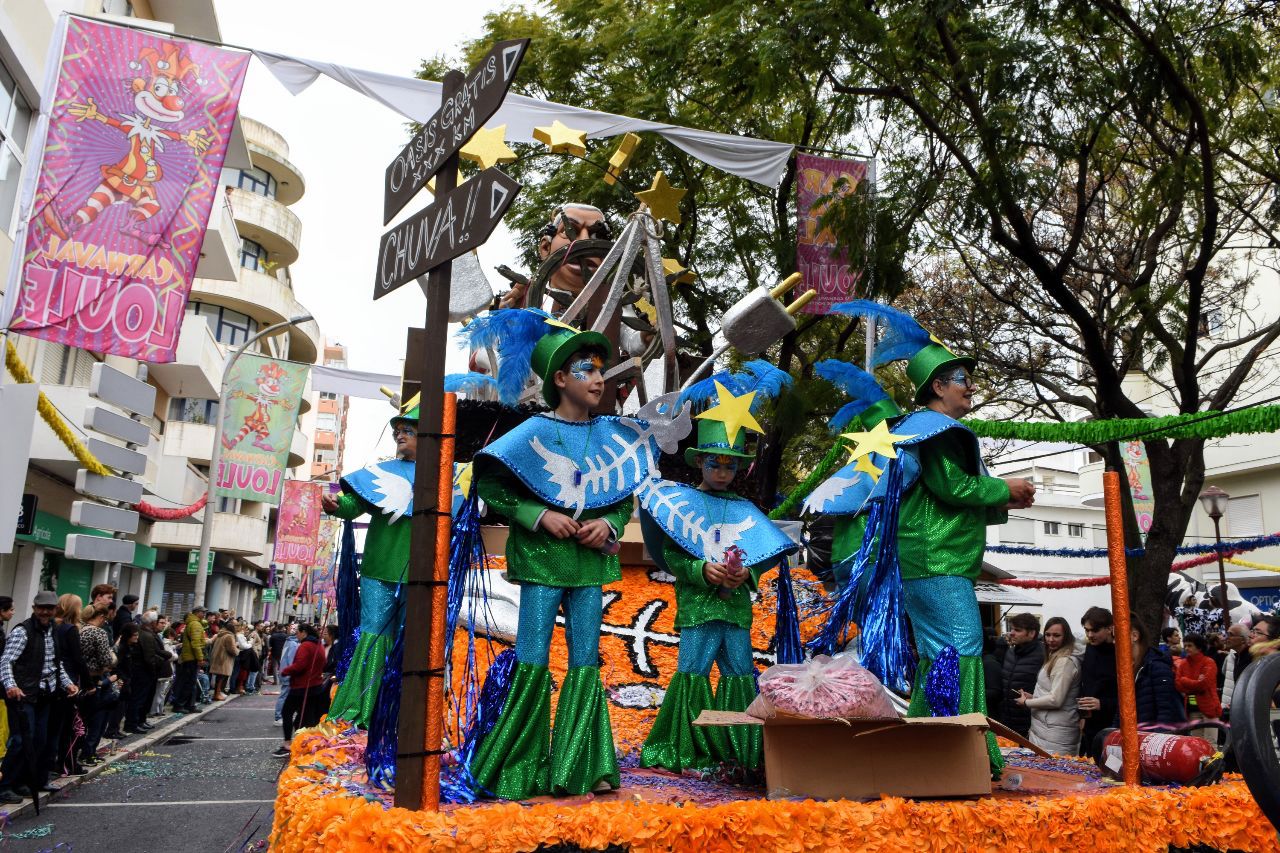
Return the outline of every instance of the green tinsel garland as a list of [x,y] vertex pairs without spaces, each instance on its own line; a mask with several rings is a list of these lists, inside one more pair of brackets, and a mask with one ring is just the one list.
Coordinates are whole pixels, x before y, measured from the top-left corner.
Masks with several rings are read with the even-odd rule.
[[1224,412],[1211,411],[1162,417],[1062,423],[1050,422],[997,421],[970,419],[963,421],[978,436],[986,438],[1065,442],[1086,445],[1096,445],[1136,438],[1187,439],[1213,439],[1231,435],[1268,433],[1280,431],[1280,406],[1260,406],[1253,408]]
[[792,490],[784,502],[770,512],[768,517],[774,520],[785,518],[797,504],[805,498],[834,468],[838,467],[840,460],[840,453],[846,446],[846,441],[842,437],[837,439],[835,443],[823,458],[815,470]]

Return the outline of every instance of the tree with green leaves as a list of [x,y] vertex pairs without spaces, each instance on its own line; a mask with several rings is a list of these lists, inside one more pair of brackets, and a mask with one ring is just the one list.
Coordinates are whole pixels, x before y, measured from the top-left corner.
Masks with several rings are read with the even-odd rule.
[[[905,301],[942,336],[979,357],[996,398],[1015,416],[1070,420],[1223,410],[1257,396],[1271,379],[1264,357],[1280,337],[1280,318],[1259,301],[1274,281],[1280,159],[1280,115],[1274,105],[1279,82],[1276,4],[1017,0],[998,3],[903,2],[877,5],[841,4],[849,34],[834,90],[883,134],[880,209],[894,212],[895,231],[914,235],[916,267]],[[1143,557],[1130,560],[1131,586],[1137,615],[1151,628],[1159,623],[1169,570],[1205,482],[1204,439],[1146,439],[1156,506]],[[836,202],[827,221],[853,243],[863,239],[865,214]],[[1099,447],[1119,469],[1118,448]]]

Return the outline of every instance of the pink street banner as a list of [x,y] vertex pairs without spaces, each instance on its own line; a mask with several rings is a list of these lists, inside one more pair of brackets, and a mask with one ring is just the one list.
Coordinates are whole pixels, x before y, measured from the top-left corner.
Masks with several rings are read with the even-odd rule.
[[238,360],[227,377],[228,393],[226,410],[221,413],[218,439],[222,444],[222,453],[217,473],[216,490],[220,495],[277,505],[280,500],[283,477],[310,365],[275,360],[256,355],[245,355]]
[[1124,443],[1124,454],[1123,459],[1138,528],[1144,539],[1152,524],[1155,505],[1150,464],[1143,441],[1129,441]]
[[313,565],[317,559],[321,519],[320,503],[322,483],[286,479],[278,515],[276,538],[273,558],[274,562],[308,566]]
[[867,178],[869,163],[865,161],[826,158],[797,153],[797,270],[803,275],[803,284],[796,289],[796,295],[816,288],[818,294],[801,310],[811,314],[827,314],[832,305],[853,298],[862,271],[851,269],[845,253],[837,249],[835,238],[828,229],[820,229],[818,221],[826,206],[818,203],[818,199],[836,191],[836,184],[842,177],[847,181],[842,192],[852,192]]
[[23,334],[76,347],[153,362],[172,362],[238,105],[249,55],[148,32],[71,18],[51,104],[50,120],[23,249],[20,288],[11,327]]

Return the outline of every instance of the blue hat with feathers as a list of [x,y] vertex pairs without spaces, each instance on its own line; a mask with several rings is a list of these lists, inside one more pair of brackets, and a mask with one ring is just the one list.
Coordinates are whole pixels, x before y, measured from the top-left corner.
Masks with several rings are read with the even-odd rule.
[[[715,403],[721,402],[719,389],[722,387],[736,398],[754,394],[749,405],[749,411],[754,414],[766,402],[777,398],[784,389],[792,385],[792,376],[763,360],[754,360],[744,364],[739,372],[721,371],[683,391],[679,399],[680,404],[689,404],[694,412],[705,412]],[[698,456],[710,455],[750,458],[754,455],[746,451],[746,433],[750,426],[742,427],[730,440],[724,421],[701,416],[698,420],[697,446],[686,449],[685,458],[690,465],[698,466]]]
[[970,357],[958,356],[908,314],[898,309],[868,300],[855,300],[831,306],[831,313],[859,316],[873,320],[886,332],[874,349],[871,367],[877,367],[892,361],[907,360],[906,373],[917,390],[915,400],[918,404],[923,402],[924,393],[938,374],[949,368],[964,367],[971,371],[976,367],[977,361]]
[[838,410],[829,422],[829,428],[836,433],[842,432],[856,419],[863,429],[870,429],[883,420],[901,415],[901,410],[882,388],[874,376],[855,365],[847,362],[831,359],[822,361],[815,365],[815,370],[820,376],[839,388],[852,399]]
[[473,348],[494,348],[498,356],[496,387],[501,401],[509,405],[517,404],[529,377],[536,374],[543,382],[542,397],[553,410],[559,405],[560,393],[550,378],[571,355],[583,349],[602,349],[606,364],[613,349],[609,339],[597,332],[577,330],[539,309],[525,308],[521,309],[503,309],[479,316],[458,333]]

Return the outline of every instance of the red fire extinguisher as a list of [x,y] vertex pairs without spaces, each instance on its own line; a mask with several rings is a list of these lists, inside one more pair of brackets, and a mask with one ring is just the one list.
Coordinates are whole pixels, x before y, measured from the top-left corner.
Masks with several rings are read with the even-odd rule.
[[[1206,785],[1216,782],[1222,775],[1222,757],[1216,746],[1203,738],[1162,732],[1139,732],[1139,763],[1143,784],[1156,784]],[[1095,758],[1104,773],[1116,779],[1122,778],[1122,736],[1119,729],[1110,729],[1102,734],[1101,748]]]

